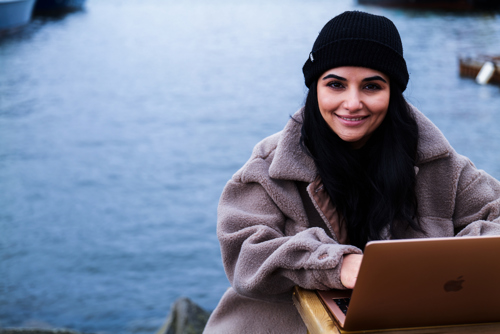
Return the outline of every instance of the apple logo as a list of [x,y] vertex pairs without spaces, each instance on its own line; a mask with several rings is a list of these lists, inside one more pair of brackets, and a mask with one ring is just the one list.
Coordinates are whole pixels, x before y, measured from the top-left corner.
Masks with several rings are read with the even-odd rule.
[[462,289],[462,284],[465,280],[461,278],[464,276],[460,276],[456,279],[458,280],[451,280],[445,283],[444,286],[444,290],[447,292],[456,292]]

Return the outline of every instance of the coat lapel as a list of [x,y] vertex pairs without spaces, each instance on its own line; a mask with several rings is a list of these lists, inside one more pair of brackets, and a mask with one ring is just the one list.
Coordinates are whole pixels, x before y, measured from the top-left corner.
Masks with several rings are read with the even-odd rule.
[[413,112],[419,128],[419,136],[417,149],[419,154],[419,158],[415,164],[420,165],[433,160],[449,156],[452,148],[448,141],[437,127],[425,116],[417,109],[415,107],[411,106]]
[[300,136],[303,117],[303,109],[299,109],[292,117],[282,131],[275,153],[275,155],[269,169],[269,174],[272,178],[297,181],[310,182],[314,181],[317,174],[316,166],[313,159],[306,154],[300,145]]

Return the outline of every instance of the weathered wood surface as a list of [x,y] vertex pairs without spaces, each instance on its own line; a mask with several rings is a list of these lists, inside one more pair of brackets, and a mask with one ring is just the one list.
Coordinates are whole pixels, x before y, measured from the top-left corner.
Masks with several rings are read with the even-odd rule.
[[367,333],[390,334],[473,334],[496,334],[500,333],[500,323],[492,323],[467,325],[445,326],[431,327],[411,328],[384,330],[358,331],[346,331],[339,328],[336,324],[333,317],[325,307],[314,291],[307,290],[297,287],[294,288],[293,299],[295,305],[308,329],[308,333],[313,334],[356,334]]
[[308,333],[314,334],[337,333],[341,333],[333,320],[333,318],[327,311],[314,291],[306,290],[295,286],[292,298],[294,303],[305,324],[308,329]]

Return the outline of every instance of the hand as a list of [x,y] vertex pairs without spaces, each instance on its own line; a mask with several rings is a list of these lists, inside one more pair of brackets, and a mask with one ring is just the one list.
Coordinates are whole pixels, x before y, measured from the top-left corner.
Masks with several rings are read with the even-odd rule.
[[364,255],[358,254],[347,254],[349,255],[344,255],[340,275],[341,282],[345,287],[349,289],[353,289],[358,275],[363,256]]

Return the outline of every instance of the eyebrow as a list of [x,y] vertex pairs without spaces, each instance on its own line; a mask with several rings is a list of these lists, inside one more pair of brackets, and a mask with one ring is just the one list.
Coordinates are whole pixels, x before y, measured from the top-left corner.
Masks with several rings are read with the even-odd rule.
[[[362,80],[363,82],[370,81],[374,81],[378,80],[386,83],[388,82],[380,76],[376,75],[377,76],[368,77]],[[347,79],[336,75],[334,74],[329,74],[322,79],[323,80],[325,80],[333,78],[341,81],[347,81]]]
[[380,76],[376,75],[378,76],[374,76],[363,79],[362,81],[372,81],[379,80],[385,83],[387,83],[387,81]]
[[347,81],[347,79],[333,74],[329,74],[322,79],[322,80],[326,80],[332,78],[337,79],[343,81]]

